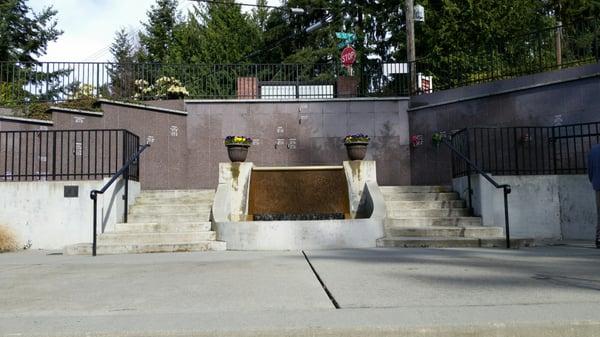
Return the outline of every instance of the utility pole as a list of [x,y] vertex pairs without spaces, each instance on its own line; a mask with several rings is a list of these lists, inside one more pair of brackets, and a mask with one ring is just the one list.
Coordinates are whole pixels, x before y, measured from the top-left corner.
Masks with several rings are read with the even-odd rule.
[[407,58],[410,81],[409,87],[410,95],[416,93],[417,85],[416,66],[415,62],[416,56],[415,49],[414,26],[414,0],[405,0],[406,32],[407,30]]

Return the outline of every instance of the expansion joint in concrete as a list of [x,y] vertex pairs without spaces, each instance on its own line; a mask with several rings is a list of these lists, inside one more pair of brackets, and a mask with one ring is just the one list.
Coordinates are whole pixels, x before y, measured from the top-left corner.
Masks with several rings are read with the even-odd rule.
[[341,308],[331,292],[329,290],[324,282],[310,261],[307,255],[303,250],[302,253],[309,266],[325,292],[327,295],[333,306],[337,309],[341,309]]

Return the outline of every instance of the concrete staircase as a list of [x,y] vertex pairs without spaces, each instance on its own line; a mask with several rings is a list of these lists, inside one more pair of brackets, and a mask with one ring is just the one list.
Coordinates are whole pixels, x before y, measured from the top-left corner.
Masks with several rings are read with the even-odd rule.
[[114,232],[106,232],[98,236],[97,249],[99,254],[149,253],[162,252],[179,252],[217,250],[226,250],[226,242],[216,241],[216,233],[211,231],[210,212],[215,192],[211,190],[158,190],[156,191],[143,191],[129,210],[128,223],[120,223],[116,225]]
[[470,216],[465,202],[448,186],[381,186],[387,209],[387,217],[385,221],[385,237],[377,240],[377,247],[460,247],[505,246],[502,227],[483,227],[481,218]]

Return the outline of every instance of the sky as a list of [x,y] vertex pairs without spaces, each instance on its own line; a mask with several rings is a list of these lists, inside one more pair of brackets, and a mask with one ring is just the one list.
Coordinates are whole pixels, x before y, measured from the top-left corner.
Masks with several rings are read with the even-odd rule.
[[[64,32],[57,41],[48,45],[47,54],[39,58],[40,61],[79,61],[100,62],[109,61],[111,57],[109,48],[114,38],[115,32],[122,27],[131,32],[137,32],[141,27],[140,21],[146,21],[146,13],[157,0],[29,0],[27,4],[37,12],[46,7],[53,6],[58,12],[57,16],[58,28]],[[184,13],[194,5],[195,1],[185,0],[180,0],[179,10]],[[255,0],[235,0],[239,3],[255,4]],[[279,5],[279,0],[269,0],[269,5]],[[245,10],[252,9],[249,7],[241,7]]]

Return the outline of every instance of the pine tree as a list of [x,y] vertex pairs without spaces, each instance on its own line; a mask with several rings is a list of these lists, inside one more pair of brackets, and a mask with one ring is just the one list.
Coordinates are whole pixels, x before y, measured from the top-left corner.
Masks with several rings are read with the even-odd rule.
[[[34,12],[27,4],[25,0],[2,0],[0,4],[0,61],[16,63],[0,67],[0,105],[9,106],[17,105],[26,100],[33,100],[37,98],[52,99],[64,89],[57,81],[59,75],[67,75],[68,71],[58,71],[49,73],[36,71],[35,66],[39,57],[45,54],[49,43],[58,39],[62,32],[56,28],[57,24],[55,17],[57,13],[51,6],[38,13]],[[26,91],[22,88],[29,83],[41,86],[42,82],[47,84],[43,93],[34,93]]]
[[134,52],[134,48],[131,41],[131,37],[123,27],[120,30],[116,32],[115,39],[111,45],[110,50],[114,62],[108,70],[111,81],[111,94],[116,95],[119,97],[131,97],[133,94],[133,81],[135,80],[133,70]]
[[257,0],[256,5],[258,6],[252,10],[252,20],[262,33],[266,30],[266,25],[269,15],[269,11],[267,7],[268,3],[267,0]]
[[38,57],[45,54],[48,43],[58,39],[62,32],[56,28],[57,24],[55,17],[57,13],[51,6],[36,14],[27,4],[25,0],[3,0],[0,4],[0,61],[31,62],[35,62]]
[[138,53],[137,57],[140,62],[150,62],[163,63],[168,60],[168,56],[175,41],[174,32],[179,20],[177,10],[178,0],[157,0],[155,5],[151,5],[151,10],[147,11],[148,21],[142,23],[144,30],[139,33],[139,39],[141,48]]
[[249,15],[242,13],[241,6],[237,5],[233,0],[225,0],[220,3],[210,3],[199,9],[198,13],[197,21],[201,23],[200,36],[203,42],[202,47],[198,52],[198,61],[205,63],[215,63],[216,59],[220,63],[233,63],[246,62],[245,56],[255,50],[258,45],[260,34],[258,27],[252,23],[252,20]]

